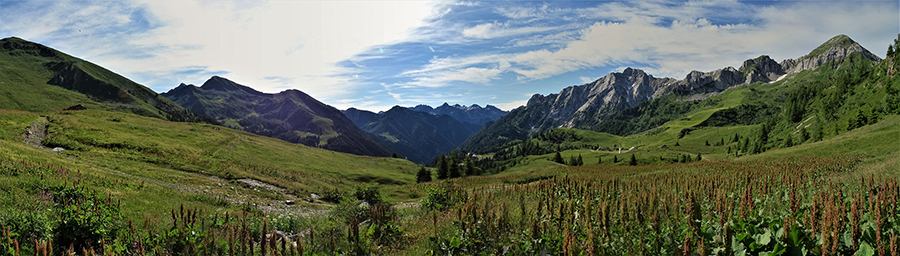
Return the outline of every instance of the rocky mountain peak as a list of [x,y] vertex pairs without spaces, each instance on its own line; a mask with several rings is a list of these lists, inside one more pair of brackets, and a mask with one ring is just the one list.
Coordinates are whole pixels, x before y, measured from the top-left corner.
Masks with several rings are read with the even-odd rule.
[[799,72],[805,70],[814,69],[825,63],[833,61],[842,61],[854,53],[862,54],[862,56],[876,62],[882,60],[846,35],[839,35],[830,39],[813,50],[808,54],[797,59],[788,59],[781,62],[780,64],[786,73],[790,73]]

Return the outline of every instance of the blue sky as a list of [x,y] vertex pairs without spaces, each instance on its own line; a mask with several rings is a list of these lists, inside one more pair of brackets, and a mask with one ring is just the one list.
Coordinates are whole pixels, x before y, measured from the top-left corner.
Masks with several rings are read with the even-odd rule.
[[741,64],[743,60],[765,54],[777,60],[800,57],[835,35],[846,34],[880,57],[900,30],[900,7],[896,1],[484,1],[130,1],[0,1],[0,37],[15,36],[41,43],[98,64],[162,93],[182,83],[200,84],[215,74],[270,94],[296,88],[340,109],[352,107],[377,111],[389,109],[393,105],[491,104],[507,110],[524,104],[533,93],[553,94],[568,86],[583,84],[628,67],[640,68],[655,76],[682,78],[691,70],[708,71]]

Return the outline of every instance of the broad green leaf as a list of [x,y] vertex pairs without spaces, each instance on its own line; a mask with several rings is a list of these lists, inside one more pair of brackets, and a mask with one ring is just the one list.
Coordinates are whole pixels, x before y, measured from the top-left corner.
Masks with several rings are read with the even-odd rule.
[[459,248],[462,242],[459,237],[455,236],[454,235],[451,239],[450,244],[451,247],[455,248]]
[[851,248],[853,247],[853,243],[851,236],[849,232],[845,232],[841,235],[841,239],[844,245],[845,246]]
[[732,250],[735,256],[743,256],[747,255],[747,253],[746,248],[742,242],[733,238],[732,243]]
[[770,229],[766,229],[765,232],[762,233],[754,236],[756,243],[763,246],[768,245],[771,241],[772,233]]
[[875,252],[874,248],[866,242],[862,241],[859,247],[859,250],[853,255],[856,256],[872,256],[876,253]]

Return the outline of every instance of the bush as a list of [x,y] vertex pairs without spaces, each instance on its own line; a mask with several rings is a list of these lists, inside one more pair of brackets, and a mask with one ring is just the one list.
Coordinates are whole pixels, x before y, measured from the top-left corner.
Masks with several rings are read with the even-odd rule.
[[327,189],[323,191],[321,196],[320,199],[327,202],[337,203],[341,202],[344,197],[343,193],[341,193],[338,189],[334,188],[336,189]]
[[50,239],[53,233],[53,226],[55,223],[47,216],[46,211],[37,210],[39,211],[12,211],[4,213],[0,216],[0,230],[4,230],[9,229],[11,238],[21,241],[43,240]]
[[359,200],[343,200],[340,204],[336,205],[329,213],[332,218],[338,219],[343,221],[349,223],[351,218],[356,218],[361,222],[366,220],[369,218],[368,213],[368,207],[364,207]]
[[421,207],[426,210],[435,210],[442,211],[461,203],[465,202],[468,198],[467,193],[457,186],[450,184],[449,184],[438,187],[432,187],[428,189],[427,196],[422,202]]
[[101,248],[101,241],[114,241],[120,229],[123,225],[123,220],[118,203],[114,203],[111,198],[100,198],[95,191],[89,190],[83,187],[65,187],[63,188],[55,188],[54,199],[58,204],[58,224],[55,230],[55,245],[62,246],[74,245],[77,252],[82,248]]
[[358,187],[354,194],[355,198],[359,200],[364,201],[370,205],[374,205],[377,204],[382,203],[382,198],[381,198],[378,186],[373,184],[368,186],[362,187]]

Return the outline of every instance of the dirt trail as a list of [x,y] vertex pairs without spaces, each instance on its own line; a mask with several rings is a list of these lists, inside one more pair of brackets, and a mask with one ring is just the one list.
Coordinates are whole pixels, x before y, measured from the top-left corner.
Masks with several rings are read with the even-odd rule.
[[31,146],[39,148],[43,148],[42,143],[43,140],[46,136],[48,121],[45,117],[40,117],[30,125],[22,135],[25,138],[24,143]]

